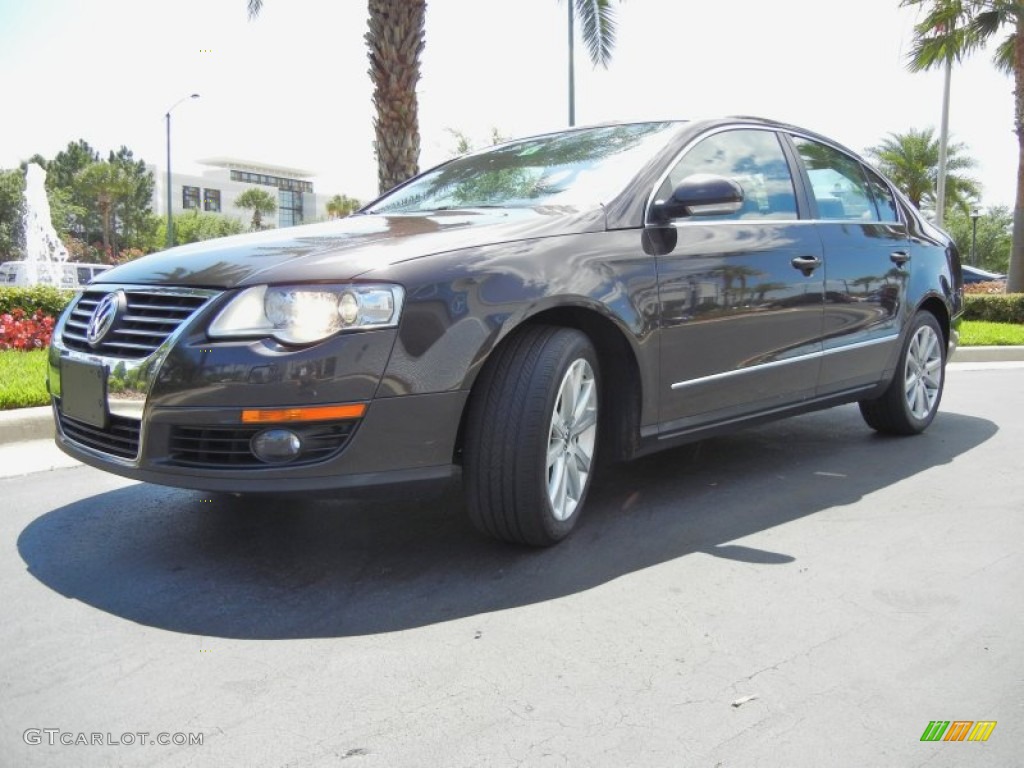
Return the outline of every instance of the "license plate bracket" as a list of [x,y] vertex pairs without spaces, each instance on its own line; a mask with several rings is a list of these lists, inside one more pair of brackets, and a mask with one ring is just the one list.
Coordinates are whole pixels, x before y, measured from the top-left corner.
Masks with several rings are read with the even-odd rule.
[[60,368],[61,372],[61,411],[68,417],[102,429],[107,427],[109,415],[107,408],[107,373],[103,364],[66,359],[62,359]]

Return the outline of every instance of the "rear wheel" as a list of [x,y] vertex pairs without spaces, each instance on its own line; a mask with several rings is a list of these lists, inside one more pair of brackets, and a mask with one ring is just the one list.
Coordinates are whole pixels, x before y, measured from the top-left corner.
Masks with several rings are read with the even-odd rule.
[[931,423],[939,407],[944,386],[945,362],[945,348],[943,333],[936,318],[930,312],[920,311],[914,318],[902,350],[897,370],[888,388],[879,398],[860,402],[862,416],[870,427],[882,433],[908,435],[920,433]]
[[552,545],[568,535],[577,522],[592,479],[598,427],[599,371],[596,354],[587,336],[578,330],[546,326],[525,328],[505,343],[478,379],[469,407],[464,448],[464,483],[469,517],[480,532],[505,541],[538,546]]

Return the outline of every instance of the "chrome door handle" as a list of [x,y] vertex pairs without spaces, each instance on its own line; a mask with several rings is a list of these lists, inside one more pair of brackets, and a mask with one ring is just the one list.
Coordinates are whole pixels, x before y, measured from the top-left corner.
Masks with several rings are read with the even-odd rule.
[[822,263],[821,259],[815,256],[801,256],[792,259],[791,264],[794,268],[802,272],[805,277],[809,277]]

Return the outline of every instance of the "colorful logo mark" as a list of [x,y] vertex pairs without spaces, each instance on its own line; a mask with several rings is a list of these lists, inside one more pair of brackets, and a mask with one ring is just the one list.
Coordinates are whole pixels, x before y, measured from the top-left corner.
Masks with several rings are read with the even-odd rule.
[[921,737],[920,741],[987,741],[998,721],[930,721]]

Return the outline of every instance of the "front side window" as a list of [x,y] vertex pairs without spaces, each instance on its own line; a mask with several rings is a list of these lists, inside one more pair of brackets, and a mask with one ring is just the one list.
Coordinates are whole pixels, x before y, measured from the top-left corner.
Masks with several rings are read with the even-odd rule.
[[880,217],[868,185],[863,167],[857,160],[829,146],[801,137],[794,137],[794,143],[805,165],[820,219],[834,220],[879,221]]
[[702,140],[690,149],[674,167],[658,192],[657,199],[667,199],[675,187],[687,177],[697,174],[709,174],[729,178],[742,188],[744,199],[741,209],[734,214],[714,215],[713,219],[797,219],[797,208],[791,173],[777,135],[770,131],[740,129],[714,134]]

